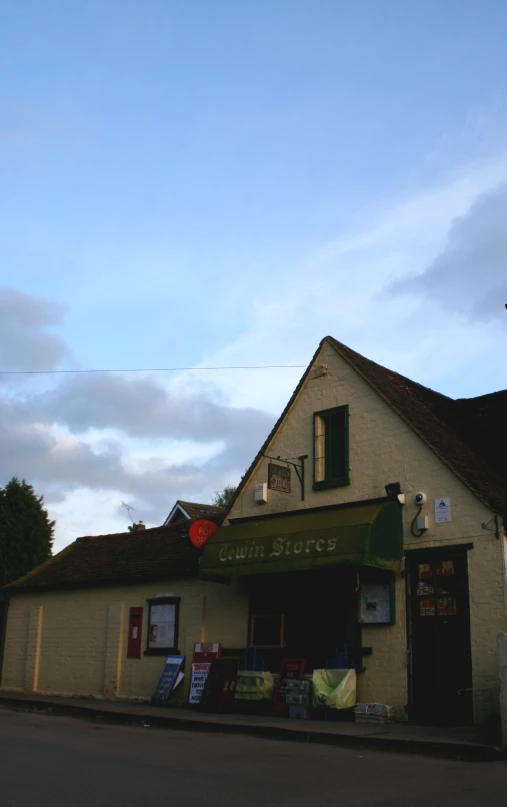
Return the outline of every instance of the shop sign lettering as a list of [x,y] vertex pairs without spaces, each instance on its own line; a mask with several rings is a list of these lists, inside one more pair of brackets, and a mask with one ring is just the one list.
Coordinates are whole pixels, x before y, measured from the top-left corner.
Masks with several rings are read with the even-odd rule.
[[255,540],[232,543],[223,543],[218,554],[220,563],[277,559],[302,556],[318,556],[336,551],[338,543],[338,537],[316,538],[317,539],[308,538],[299,540],[292,535],[283,535],[270,539],[268,545]]

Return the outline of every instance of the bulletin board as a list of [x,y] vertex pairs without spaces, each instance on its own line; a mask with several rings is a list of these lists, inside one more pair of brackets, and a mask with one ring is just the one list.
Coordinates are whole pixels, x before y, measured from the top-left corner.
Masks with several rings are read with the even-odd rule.
[[359,590],[359,621],[361,624],[384,625],[391,625],[395,623],[394,580],[385,580],[383,581],[362,581]]

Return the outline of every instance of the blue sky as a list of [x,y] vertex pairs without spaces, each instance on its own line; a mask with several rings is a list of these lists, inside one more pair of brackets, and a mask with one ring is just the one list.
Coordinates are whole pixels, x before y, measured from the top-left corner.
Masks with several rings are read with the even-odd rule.
[[[374,359],[452,396],[470,396],[506,387],[505,358],[507,283],[507,89],[507,5],[503,2],[386,2],[209,2],[4,0],[0,14],[0,283],[8,311],[0,354],[5,369],[191,366],[217,364],[305,364],[327,332]],[[278,371],[164,374],[117,378],[116,386],[72,386],[72,380],[3,379],[4,408],[19,402],[12,427],[0,461],[0,485],[15,472],[34,482],[61,525],[57,547],[77,533],[122,529],[121,499],[133,500],[149,524],[161,521],[177,496],[209,500],[214,490],[239,477],[295,386],[302,370]],[[120,428],[104,412],[112,400],[142,409],[143,392],[196,415],[158,433],[125,415]],[[220,424],[232,414],[240,431],[255,423],[250,441],[228,438]],[[43,433],[46,447],[30,454],[30,444]],[[204,414],[196,404],[204,399],[213,410]],[[198,418],[214,424],[204,436]],[[86,412],[76,413],[76,395]]]

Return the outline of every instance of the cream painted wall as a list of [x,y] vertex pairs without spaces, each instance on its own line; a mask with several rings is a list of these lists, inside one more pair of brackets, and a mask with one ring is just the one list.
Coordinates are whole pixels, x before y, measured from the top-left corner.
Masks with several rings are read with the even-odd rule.
[[241,636],[240,647],[245,643],[241,628],[247,624],[248,598],[234,587],[195,580],[154,583],[131,586],[13,595],[9,606],[1,689],[8,691],[36,691],[43,694],[100,698],[149,699],[153,694],[164,663],[164,656],[144,656],[140,659],[127,659],[128,618],[130,607],[143,607],[143,652],[145,648],[148,625],[148,607],[146,600],[160,593],[168,593],[181,598],[179,628],[179,650],[186,656],[185,685],[175,693],[175,701],[182,701],[187,694],[193,645],[199,641],[220,641],[225,646],[235,646],[236,637]]
[[[268,504],[260,505],[254,502],[254,485],[267,480],[267,459],[261,459],[247,485],[230,513],[231,519],[348,502],[384,496],[386,483],[399,481],[408,503],[402,508],[406,549],[473,543],[474,549],[468,552],[474,689],[497,687],[496,650],[496,634],[506,630],[506,576],[504,542],[481,528],[481,523],[489,521],[493,514],[366,382],[329,345],[325,343],[302,389],[266,452],[270,455],[292,458],[308,453],[305,501],[301,501],[299,484],[293,470],[291,495],[268,490]],[[396,582],[397,622],[393,627],[364,627],[362,644],[373,647],[373,655],[365,659],[366,672],[359,676],[359,700],[388,702],[401,709],[408,701],[405,602],[405,581],[400,574]],[[313,412],[345,404],[350,407],[350,486],[313,491]],[[422,538],[414,538],[410,532],[410,525],[417,510],[412,498],[419,489],[429,497],[423,512],[429,516],[429,528]],[[433,512],[434,498],[451,497],[451,523],[435,524]],[[327,365],[327,375],[319,375],[319,365]]]

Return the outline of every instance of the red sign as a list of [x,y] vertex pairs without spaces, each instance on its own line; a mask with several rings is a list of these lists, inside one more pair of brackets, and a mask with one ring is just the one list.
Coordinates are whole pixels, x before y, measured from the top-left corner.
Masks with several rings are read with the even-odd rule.
[[273,705],[272,710],[274,714],[279,713],[288,713],[288,708],[286,704],[287,684],[287,680],[297,680],[301,681],[303,678],[306,662],[305,658],[285,658],[282,662],[275,691],[273,701]]
[[196,643],[194,646],[193,663],[201,663],[210,662],[214,659],[220,657],[221,653],[221,643]]
[[218,528],[218,525],[209,520],[203,519],[199,519],[191,524],[189,531],[189,536],[192,543],[195,547],[200,548],[203,546]]

